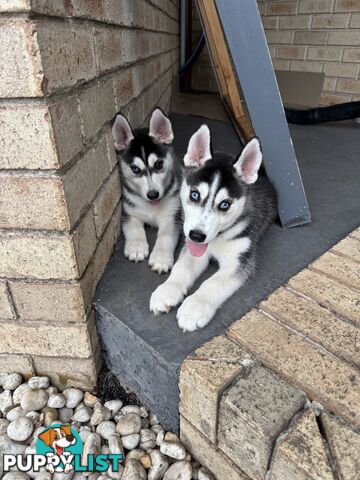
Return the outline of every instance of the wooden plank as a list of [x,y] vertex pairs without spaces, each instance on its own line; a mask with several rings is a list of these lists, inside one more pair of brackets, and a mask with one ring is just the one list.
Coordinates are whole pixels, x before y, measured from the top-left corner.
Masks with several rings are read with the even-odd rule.
[[213,0],[198,0],[199,11],[202,18],[203,24],[212,58],[215,70],[218,76],[220,90],[226,102],[230,108],[240,128],[243,132],[246,139],[253,137],[254,133],[251,122],[241,99],[240,89],[235,77],[231,60],[216,8]]

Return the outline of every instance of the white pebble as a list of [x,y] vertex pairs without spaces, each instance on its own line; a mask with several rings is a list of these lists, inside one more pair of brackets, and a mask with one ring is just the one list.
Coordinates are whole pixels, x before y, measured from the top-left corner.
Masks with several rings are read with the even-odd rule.
[[151,426],[156,425],[160,423],[159,421],[154,413],[150,411],[149,414],[149,422]]
[[139,433],[141,429],[141,418],[138,414],[134,413],[129,413],[125,415],[119,420],[119,421],[117,425],[116,430],[121,436],[125,436]]
[[30,390],[25,393],[21,399],[20,406],[26,411],[36,411],[40,410],[46,406],[48,398],[47,394],[44,390],[40,389]]
[[108,439],[108,442],[109,450],[111,454],[124,454],[124,450],[122,442],[120,436],[116,434],[112,434]]
[[35,377],[31,377],[28,381],[28,384],[31,389],[47,389],[49,386],[49,378],[46,376],[33,376]]
[[129,435],[120,437],[124,448],[128,449],[129,450],[136,448],[139,444],[140,439],[140,435],[138,434],[133,434]]
[[39,412],[31,411],[29,412],[27,412],[25,416],[31,419],[34,425],[36,425],[40,422],[41,414]]
[[61,423],[69,423],[74,413],[74,410],[66,407],[64,407],[59,409],[59,419]]
[[160,446],[164,441],[165,434],[164,430],[162,430],[157,434],[156,441],[157,446]]
[[[7,430],[7,428],[10,422],[6,419],[5,418],[1,418],[0,421],[0,436],[6,434]],[[6,453],[5,451],[4,453]]]
[[99,403],[97,403],[94,407],[94,411],[91,417],[90,422],[91,425],[96,426],[103,422],[104,421],[110,420],[111,416],[111,413],[109,409],[103,406]]
[[114,418],[122,407],[123,406],[123,402],[120,400],[112,400],[105,402],[104,405],[107,409],[109,409]]
[[8,411],[7,416],[6,414],[7,421],[8,419],[10,423],[11,422],[22,416],[25,416],[25,413],[23,409],[19,406],[17,406]]
[[165,435],[164,440],[170,442],[172,442],[181,443],[179,437],[175,434],[171,432],[167,432]]
[[140,407],[136,405],[127,405],[123,407],[122,406],[121,411],[124,415],[130,413],[134,413],[138,415],[140,415]]
[[148,410],[144,407],[140,407],[139,413],[142,418],[146,418],[150,415],[149,414]]
[[134,459],[130,459],[125,465],[125,469],[121,478],[121,480],[147,480],[147,475],[145,470],[142,465],[138,461]]
[[87,465],[87,461],[88,455],[97,455],[100,453],[101,449],[101,438],[98,434],[94,433],[90,433],[87,438],[84,444],[82,456],[82,460],[83,464]]
[[150,454],[151,461],[152,465],[148,473],[148,480],[161,480],[169,467],[169,462],[167,458],[158,450],[153,450]]
[[66,404],[64,405],[68,408],[74,408],[82,401],[84,394],[80,389],[74,388],[69,388],[63,391],[63,393],[66,399]]
[[108,445],[105,444],[101,446],[101,454],[106,455],[110,454],[110,450]]
[[54,423],[54,422],[58,421],[58,410],[54,408],[49,407],[45,407],[42,411],[41,419],[42,419],[45,426],[47,427]]
[[156,433],[158,434],[160,431],[164,431],[163,427],[160,425],[159,424],[151,426],[151,430],[152,430]]
[[163,478],[163,480],[191,480],[192,474],[192,468],[190,463],[186,461],[182,460],[184,461],[178,461],[172,464],[168,470],[166,472]]
[[13,471],[15,472],[9,472],[5,474],[2,478],[4,480],[27,480],[31,478],[25,473],[23,472],[17,472]]
[[22,382],[22,376],[18,373],[13,373],[8,375],[3,379],[2,384],[4,390],[15,390]]
[[185,448],[182,444],[175,442],[168,442],[164,441],[160,446],[160,452],[172,458],[179,460],[183,460],[186,456],[186,452]]
[[92,408],[96,405],[95,404],[99,402],[99,400],[96,396],[91,393],[87,391],[84,395],[84,404],[88,407]]
[[49,397],[54,394],[58,393],[58,389],[55,387],[51,386],[45,389],[45,390]]
[[198,480],[215,480],[214,476],[211,474],[209,470],[204,467],[202,467],[199,469],[198,476]]
[[156,433],[149,429],[142,429],[140,432],[140,448],[146,451],[153,450],[156,446]]
[[12,394],[10,390],[4,390],[0,395],[0,410],[4,416],[5,415],[9,412],[8,411],[12,409],[14,405],[13,403]]
[[9,438],[15,441],[22,442],[28,439],[31,435],[34,427],[32,422],[29,418],[25,417],[21,417],[16,420],[10,423],[7,429],[7,434]]
[[85,443],[88,437],[92,432],[91,433],[91,428],[87,426],[81,426],[79,430],[79,435],[83,443]]
[[74,415],[73,415],[72,419],[77,422],[84,423],[88,422],[90,419],[92,414],[92,410],[88,407],[84,406],[75,411]]
[[59,409],[64,407],[66,401],[65,396],[60,393],[51,394],[48,400],[48,406],[50,407]]
[[97,426],[96,431],[103,439],[108,440],[110,436],[114,434],[116,426],[114,422],[110,421],[104,421]]
[[41,471],[43,472],[39,472],[36,477],[36,480],[52,480],[52,476],[49,472],[45,471]]
[[13,393],[13,399],[14,405],[20,405],[21,399],[26,392],[30,390],[30,388],[28,384],[26,383],[19,385]]
[[0,372],[0,387],[2,387],[2,383],[4,379],[8,376],[8,373],[2,372]]

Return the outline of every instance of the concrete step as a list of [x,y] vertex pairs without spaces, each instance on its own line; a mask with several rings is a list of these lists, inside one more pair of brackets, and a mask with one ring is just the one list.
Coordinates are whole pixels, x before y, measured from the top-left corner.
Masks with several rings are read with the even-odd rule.
[[[97,314],[97,326],[102,341],[105,358],[110,369],[116,374],[123,385],[132,389],[147,406],[154,410],[166,429],[177,431],[179,423],[178,403],[179,399],[178,384],[179,369],[185,358],[205,342],[222,332],[295,274],[301,270],[358,226],[358,204],[360,196],[360,165],[357,154],[359,147],[358,130],[350,121],[313,127],[293,126],[291,130],[313,217],[313,224],[284,231],[279,225],[273,225],[262,241],[259,250],[257,275],[226,302],[208,327],[197,332],[184,334],[176,325],[176,311],[155,318],[148,308],[151,292],[167,278],[151,272],[146,263],[134,264],[124,258],[122,239],[119,243],[97,290],[94,301]],[[208,123],[212,131],[215,150],[228,151],[237,154],[240,148],[236,135],[229,124],[197,117],[172,115],[176,140],[175,146],[180,157],[184,154],[190,135],[204,122]],[[148,235],[152,246],[154,239],[154,231]],[[211,273],[210,268],[205,277]]]

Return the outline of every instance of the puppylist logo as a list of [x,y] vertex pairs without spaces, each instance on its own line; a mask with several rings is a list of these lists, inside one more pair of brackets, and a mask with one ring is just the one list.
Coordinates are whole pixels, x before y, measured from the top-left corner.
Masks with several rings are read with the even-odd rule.
[[12,467],[16,467],[19,471],[24,472],[30,471],[37,472],[44,468],[51,473],[59,472],[63,473],[78,472],[94,472],[105,473],[111,466],[113,472],[119,472],[119,464],[123,459],[123,454],[97,454],[99,455],[89,454],[85,459],[83,453],[83,443],[77,431],[70,424],[53,424],[38,435],[38,439],[36,445],[36,454],[20,455],[4,454],[3,462],[5,472],[9,471]]

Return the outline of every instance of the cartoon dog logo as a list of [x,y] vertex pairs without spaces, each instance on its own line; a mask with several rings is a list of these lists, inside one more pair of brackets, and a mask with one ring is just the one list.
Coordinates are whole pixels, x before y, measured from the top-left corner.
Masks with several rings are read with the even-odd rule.
[[[39,434],[38,438],[44,442],[44,444],[52,449],[55,455],[59,456],[63,456],[70,455],[70,452],[66,452],[66,449],[76,444],[77,440],[71,431],[71,425],[60,425],[58,426],[50,427],[45,431]],[[55,470],[53,464],[48,464],[46,468],[50,473],[54,473]],[[69,473],[69,471],[73,468],[71,464],[66,464],[64,469],[65,473]]]

